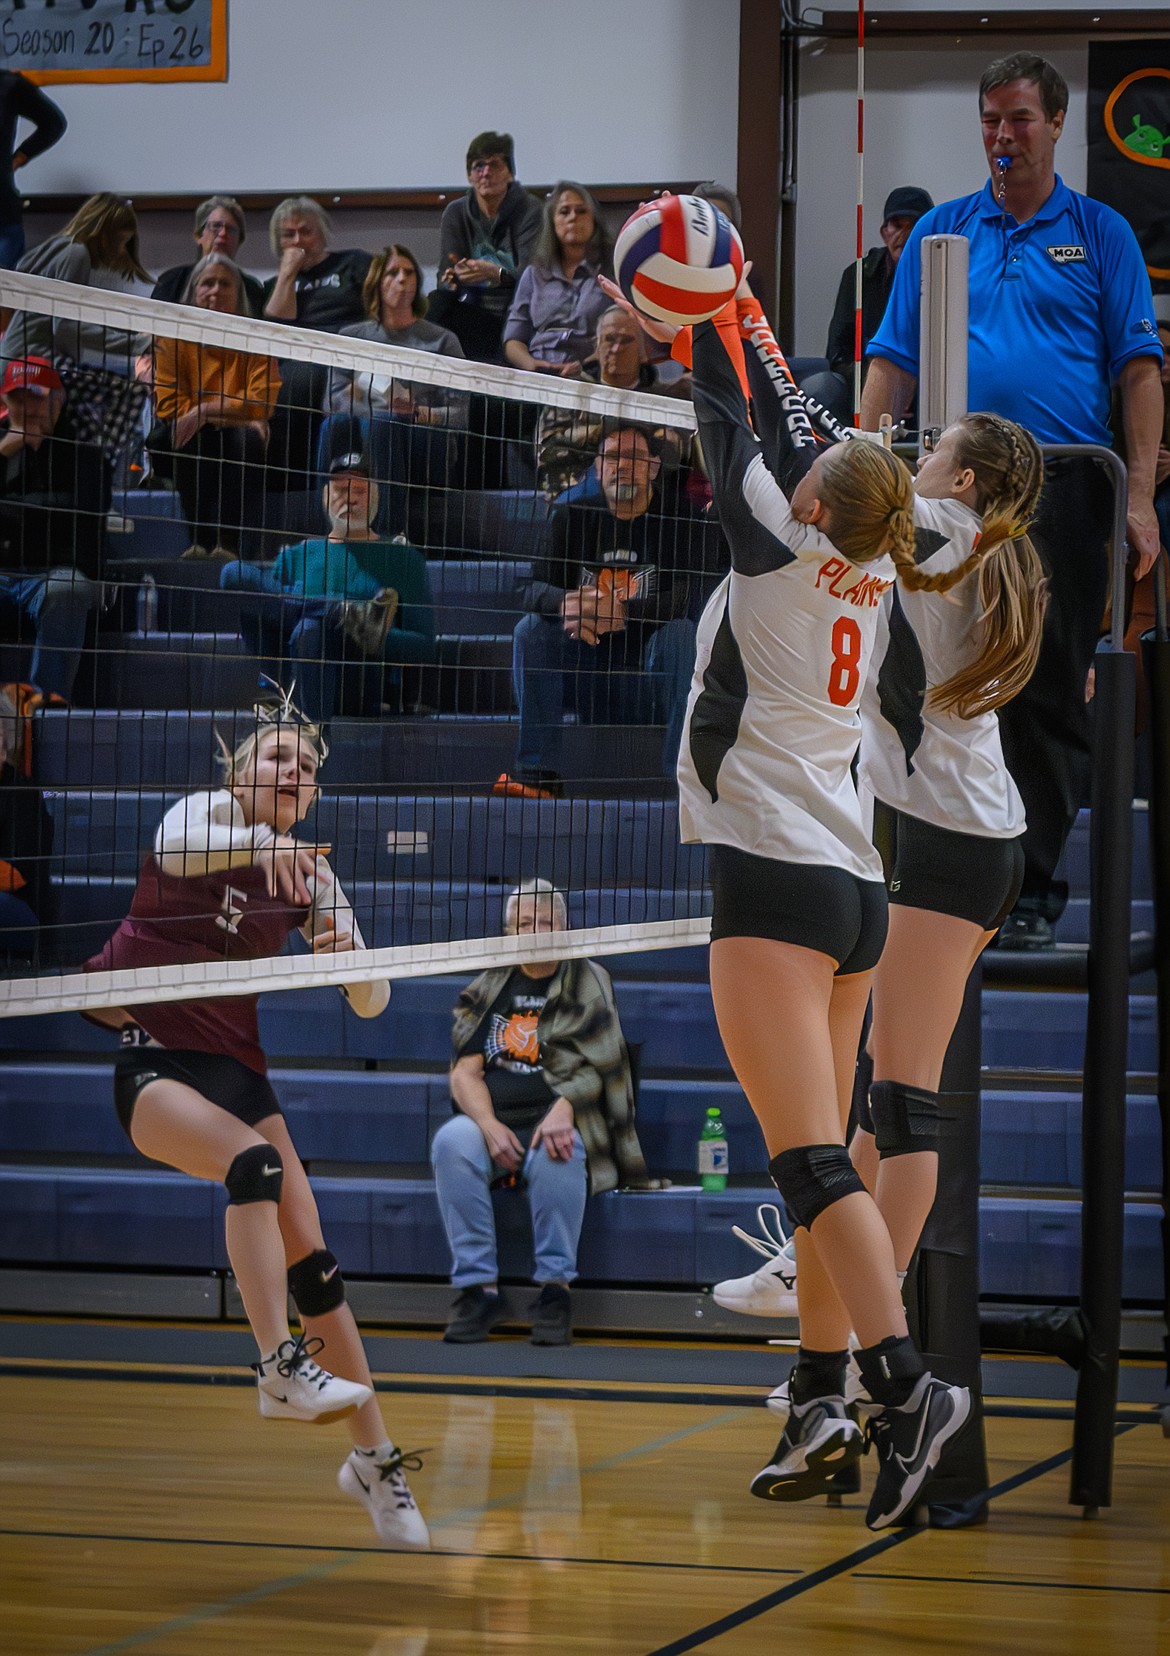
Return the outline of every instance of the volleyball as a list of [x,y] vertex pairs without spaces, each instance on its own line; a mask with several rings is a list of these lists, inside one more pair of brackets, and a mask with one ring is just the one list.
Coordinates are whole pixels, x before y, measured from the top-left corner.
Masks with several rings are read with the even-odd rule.
[[714,316],[733,297],[742,275],[744,257],[739,235],[726,216],[709,201],[692,195],[666,195],[640,207],[624,224],[616,242],[614,263],[617,282],[630,302],[646,316],[680,326],[698,323]]

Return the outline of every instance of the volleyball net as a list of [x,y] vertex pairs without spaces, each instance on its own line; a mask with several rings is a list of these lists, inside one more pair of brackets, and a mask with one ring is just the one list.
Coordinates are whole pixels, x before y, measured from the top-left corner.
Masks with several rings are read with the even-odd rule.
[[[489,963],[680,946],[707,938],[703,850],[679,844],[673,758],[694,657],[694,623],[728,563],[696,445],[694,412],[676,364],[639,374],[654,389],[631,391],[0,271],[0,304],[7,318],[0,456],[0,728],[6,759],[0,794],[0,1014],[30,1013],[478,969]],[[165,813],[184,795],[221,787],[215,757],[255,729],[255,704],[282,693],[327,731],[318,804],[294,832],[327,852],[368,947],[342,957],[295,952],[259,962],[234,959],[226,931],[222,959],[119,974],[79,972],[127,913]],[[565,898],[568,929],[548,938],[501,937],[506,895],[530,879],[548,880]]]

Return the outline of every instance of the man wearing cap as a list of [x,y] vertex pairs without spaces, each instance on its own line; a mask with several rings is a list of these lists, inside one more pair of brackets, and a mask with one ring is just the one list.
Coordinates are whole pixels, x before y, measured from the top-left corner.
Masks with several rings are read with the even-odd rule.
[[[989,178],[979,192],[942,204],[918,223],[902,255],[885,317],[871,344],[871,366],[863,394],[861,425],[875,430],[884,412],[899,420],[919,375],[921,240],[928,234],[962,235],[969,241],[968,407],[1018,421],[1042,444],[1112,445],[1111,400],[1116,389],[1129,475],[1127,533],[1140,579],[1158,557],[1159,533],[1153,498],[1163,404],[1160,376],[1162,357],[1147,270],[1134,232],[1115,210],[1068,188],[1055,171],[1055,152],[1068,109],[1068,87],[1055,65],[1024,51],[988,65],[978,87],[982,138]],[[1091,724],[1084,695],[1106,598],[1114,494],[1106,473],[1088,457],[1048,459],[1045,486],[1031,534],[1049,570],[1050,598],[1038,664],[1029,684],[998,713],[1005,757],[1023,798],[1028,822],[1023,841],[1025,872],[1020,902],[1000,933],[1000,948],[1044,948],[1067,901],[1067,885],[1054,876],[1063,845],[1089,789]]]
[[[935,205],[927,190],[913,186],[899,186],[886,199],[880,231],[882,246],[869,249],[862,267],[862,344],[864,372],[868,372],[869,343],[880,325],[886,309],[900,256],[909,236],[919,219]],[[854,410],[854,376],[856,329],[856,265],[851,261],[842,274],[829,331],[826,352],[830,371],[802,377],[801,389],[824,404],[837,419],[851,424]]]
[[[382,712],[386,686],[399,686],[401,665],[434,661],[435,643],[431,592],[424,556],[401,537],[387,539],[374,528],[380,496],[364,454],[355,451],[334,456],[322,496],[331,526],[327,537],[303,540],[282,550],[271,567],[232,561],[221,571],[221,587],[250,594],[241,609],[241,631],[250,652],[271,663],[286,654],[298,684],[298,699],[307,714],[318,722],[337,714],[342,696],[362,712]],[[374,668],[368,687],[362,668]]]
[[70,701],[84,641],[88,613],[99,601],[103,532],[110,499],[107,469],[97,445],[81,441],[74,426],[59,375],[45,358],[31,356],[8,361],[0,387],[5,417],[0,423],[0,616],[30,617],[35,626],[35,643],[29,677],[46,700]]

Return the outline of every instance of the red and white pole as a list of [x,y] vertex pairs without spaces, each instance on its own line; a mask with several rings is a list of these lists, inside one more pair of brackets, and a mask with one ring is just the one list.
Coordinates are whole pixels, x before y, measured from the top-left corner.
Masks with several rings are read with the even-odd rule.
[[861,399],[863,330],[862,323],[862,295],[864,248],[864,102],[865,80],[864,65],[865,23],[864,0],[859,0],[857,18],[857,204],[855,284],[855,354],[853,387],[854,423],[859,424]]

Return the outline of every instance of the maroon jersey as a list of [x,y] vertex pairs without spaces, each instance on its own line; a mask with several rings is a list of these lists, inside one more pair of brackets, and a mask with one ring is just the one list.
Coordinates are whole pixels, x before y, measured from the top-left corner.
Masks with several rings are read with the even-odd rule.
[[[291,931],[304,925],[310,911],[269,895],[264,870],[250,865],[202,875],[178,877],[164,873],[152,854],[143,864],[129,914],[103,949],[86,963],[84,970],[114,970],[202,962],[269,958],[281,954]],[[163,1047],[230,1055],[262,1075],[267,1071],[266,1056],[260,1047],[256,995],[246,995],[156,1003],[126,1008],[138,1024]]]

